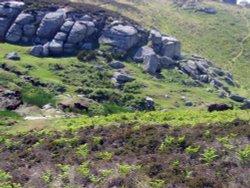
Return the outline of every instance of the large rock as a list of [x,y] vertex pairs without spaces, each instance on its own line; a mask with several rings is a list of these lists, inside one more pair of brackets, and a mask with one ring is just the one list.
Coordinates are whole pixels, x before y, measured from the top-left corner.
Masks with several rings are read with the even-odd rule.
[[138,33],[138,31],[132,26],[124,25],[118,24],[120,25],[116,25],[110,28],[105,30],[99,40],[100,43],[106,44],[110,45],[119,49],[126,50],[130,49],[138,43],[140,39]]
[[170,36],[165,36],[163,37],[162,38],[162,45],[160,53],[162,56],[166,56],[171,58],[174,59],[179,59],[181,55],[181,45],[180,41]]
[[29,24],[35,21],[35,20],[34,16],[28,13],[23,13],[19,14],[15,21],[16,24],[23,25]]
[[144,71],[148,73],[153,75],[156,74],[157,70],[158,72],[160,68],[159,57],[158,59],[157,55],[153,54],[155,55],[150,55],[145,57],[144,60],[143,65],[144,63]]
[[54,36],[57,32],[64,22],[65,17],[65,13],[61,11],[57,11],[59,12],[53,12],[46,14],[44,18],[43,18],[41,23],[36,33],[38,37],[42,38],[46,38],[50,39],[54,37]]
[[6,35],[6,38],[5,38],[7,42],[14,43],[18,42],[18,40],[19,42],[22,36],[23,32],[23,31],[21,26],[17,24],[13,24]]
[[49,55],[49,44],[51,43],[47,43],[43,45],[38,45],[31,48],[30,53],[32,55],[36,57],[45,57]]
[[83,41],[85,39],[90,36],[96,31],[95,24],[93,22],[87,21],[77,21],[73,26],[68,37],[67,43],[74,44],[76,44]]
[[62,41],[66,41],[67,37],[67,34],[63,32],[58,32],[54,38],[56,40]]
[[134,55],[133,59],[137,62],[143,62],[144,58],[147,56],[155,54],[154,50],[150,47],[148,46],[144,46],[140,48],[139,48],[135,55]]
[[150,32],[149,39],[148,39],[152,46],[154,50],[157,54],[159,54],[162,46],[162,36],[161,32],[157,31],[159,30],[153,29]]
[[63,41],[57,40],[52,40],[52,42],[50,42],[49,46],[49,50],[52,55],[61,55],[63,52]]
[[4,2],[0,2],[0,40],[3,39],[8,30],[11,25],[11,24],[17,16],[22,10],[24,6],[24,4],[23,2],[13,1],[2,1]]
[[80,42],[87,36],[87,26],[83,23],[85,22],[79,22],[79,21],[75,23],[71,30],[70,34],[69,34],[67,42],[73,44]]

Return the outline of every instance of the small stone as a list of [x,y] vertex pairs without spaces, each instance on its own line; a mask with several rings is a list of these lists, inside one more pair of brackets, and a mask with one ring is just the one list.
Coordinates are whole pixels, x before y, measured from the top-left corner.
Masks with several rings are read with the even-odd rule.
[[125,67],[124,64],[120,63],[122,62],[117,61],[115,62],[113,62],[109,64],[112,68],[117,69],[121,69]]
[[5,58],[8,59],[18,61],[21,59],[18,53],[16,52],[12,52],[10,53],[5,55]]

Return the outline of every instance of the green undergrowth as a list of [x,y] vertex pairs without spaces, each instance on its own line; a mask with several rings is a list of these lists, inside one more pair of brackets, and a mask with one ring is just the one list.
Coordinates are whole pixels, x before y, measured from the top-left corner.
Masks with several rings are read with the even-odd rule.
[[186,111],[176,110],[177,111],[161,112],[140,112],[132,113],[116,114],[112,115],[89,118],[90,117],[83,117],[74,119],[62,120],[56,120],[53,126],[76,130],[82,127],[94,126],[98,127],[115,125],[118,126],[129,124],[135,125],[135,126],[139,125],[148,124],[152,125],[156,124],[157,125],[161,125],[168,124],[174,126],[189,125],[193,125],[201,123],[214,123],[218,122],[222,123],[226,122],[230,122],[236,119],[249,120],[250,118],[250,111],[241,111],[237,110],[233,111],[217,112],[210,113],[203,111],[194,110],[190,111]]
[[[32,129],[36,129],[40,130],[45,128],[46,130],[51,131],[55,130],[62,131],[69,130],[76,131],[81,128],[94,126],[97,127],[119,126],[128,125],[133,125],[136,129],[137,125],[139,127],[145,124],[150,125],[166,125],[177,126],[188,125],[192,126],[198,124],[222,123],[231,122],[235,120],[235,119],[248,120],[250,119],[250,111],[233,110],[218,112],[209,113],[205,111],[195,110],[190,111],[184,110],[173,110],[166,112],[158,112],[160,111],[152,112],[134,112],[115,114],[104,116],[98,116],[90,117],[85,115],[79,118],[67,119],[57,119],[48,121],[47,123],[41,124],[41,122],[31,121],[28,125],[25,120],[19,123],[12,127],[2,127],[2,130],[14,134],[20,132],[24,133]],[[42,125],[36,126],[37,123]]]
[[0,127],[3,126],[12,126],[20,122],[21,120],[22,122],[22,117],[17,113],[12,111],[2,110],[0,110]]
[[[248,139],[250,128],[249,112],[233,111],[216,113],[191,113],[185,112],[126,114],[96,118],[97,122],[89,118],[89,122],[83,118],[72,120],[64,120],[65,124],[72,123],[66,127],[71,129],[60,130],[59,122],[53,125],[55,130],[44,129],[40,130],[34,129],[27,132],[10,132],[0,131],[0,185],[17,185],[23,187],[108,187],[140,188],[190,187],[227,187],[233,183],[237,187],[248,187],[248,171],[250,163],[250,144]],[[171,121],[174,117],[177,121]],[[85,123],[83,127],[80,122]]]

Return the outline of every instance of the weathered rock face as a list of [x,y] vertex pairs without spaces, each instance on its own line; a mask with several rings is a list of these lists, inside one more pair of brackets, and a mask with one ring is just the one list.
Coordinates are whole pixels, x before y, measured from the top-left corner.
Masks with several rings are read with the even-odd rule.
[[140,39],[138,33],[138,31],[132,26],[122,25],[118,24],[120,25],[116,25],[109,28],[104,31],[100,39],[99,38],[100,43],[111,45],[118,48],[118,49],[127,50],[128,50],[134,46],[138,43]]
[[139,48],[135,55],[134,55],[133,59],[137,62],[143,62],[144,58],[147,56],[155,54],[154,50],[150,47],[148,46],[144,46],[140,48]]
[[15,1],[10,1],[12,2],[0,2],[0,40],[4,39],[6,33],[11,25],[13,21],[18,15],[22,10],[23,6],[24,8],[24,3]]
[[168,35],[164,34],[163,34],[155,29],[152,29],[150,33],[149,40],[155,52],[156,53],[162,56],[166,56],[173,59],[179,59],[181,55],[181,42],[176,39]]
[[0,110],[14,110],[16,109],[22,104],[20,92],[18,91],[12,91],[2,87],[0,87]]
[[144,58],[144,71],[150,74],[155,75],[157,71],[161,70],[160,69],[159,65],[160,66],[159,60],[157,56],[158,55],[153,54],[155,55],[149,55]]
[[46,14],[44,18],[43,18],[41,23],[36,33],[37,35],[37,37],[49,39],[53,38],[56,33],[60,27],[61,27],[64,22],[65,17],[65,13],[62,11],[57,11],[59,12],[54,12]]

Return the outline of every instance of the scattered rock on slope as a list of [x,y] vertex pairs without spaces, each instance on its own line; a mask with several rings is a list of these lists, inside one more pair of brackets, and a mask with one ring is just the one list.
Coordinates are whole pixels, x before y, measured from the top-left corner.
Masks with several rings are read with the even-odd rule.
[[8,59],[18,61],[21,59],[18,53],[16,52],[12,52],[10,53],[5,55],[5,58]]
[[135,78],[129,76],[124,73],[119,72],[115,72],[113,75],[113,79],[116,83],[123,84],[127,82],[131,82],[135,80]]

